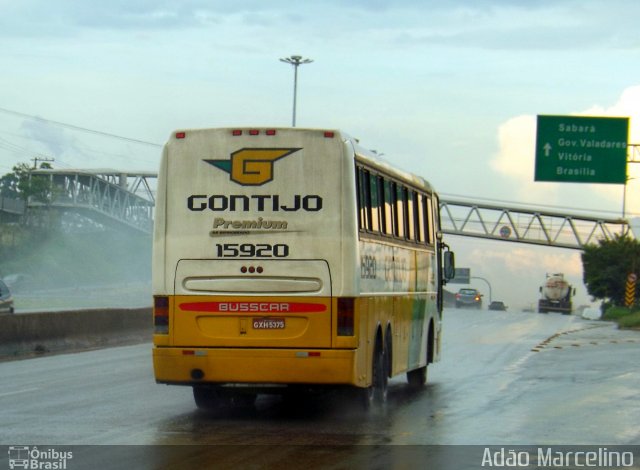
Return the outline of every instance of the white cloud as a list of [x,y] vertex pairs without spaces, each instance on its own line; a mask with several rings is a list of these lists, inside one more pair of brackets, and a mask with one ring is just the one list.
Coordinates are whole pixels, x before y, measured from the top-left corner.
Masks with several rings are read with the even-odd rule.
[[[540,200],[550,204],[566,204],[566,196],[571,190],[581,192],[584,196],[581,201],[582,207],[588,206],[589,196],[608,200],[613,205],[621,204],[622,190],[619,185],[588,185],[588,190],[582,185],[576,190],[574,185],[534,182],[536,115],[521,115],[508,120],[498,127],[498,152],[490,162],[492,169],[514,181],[517,188],[517,198],[527,200]],[[640,84],[624,90],[615,104],[608,106],[595,105],[583,111],[570,114],[585,116],[630,117],[629,143],[640,143]],[[627,189],[627,211],[635,213],[640,212],[640,171],[639,164],[628,164],[628,170],[630,179]]]
[[582,276],[582,265],[578,256],[571,252],[538,248],[527,246],[520,246],[507,251],[495,251],[476,249],[473,250],[471,257],[475,262],[481,265],[490,265],[503,271],[515,275],[522,275],[522,273],[532,270],[550,272],[556,272],[560,269],[568,276]]

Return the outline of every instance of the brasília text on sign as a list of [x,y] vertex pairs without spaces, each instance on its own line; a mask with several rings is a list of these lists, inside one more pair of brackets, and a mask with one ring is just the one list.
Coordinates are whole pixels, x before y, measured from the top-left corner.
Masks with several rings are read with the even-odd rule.
[[624,184],[626,180],[627,149],[629,118],[538,115],[537,120],[535,181]]

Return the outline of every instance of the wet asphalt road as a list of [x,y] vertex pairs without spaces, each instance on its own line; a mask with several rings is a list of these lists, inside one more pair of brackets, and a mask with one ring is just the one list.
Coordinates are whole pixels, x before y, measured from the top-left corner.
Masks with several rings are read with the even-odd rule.
[[[389,445],[541,445],[584,444],[595,445],[640,444],[640,331],[618,331],[612,324],[556,314],[446,310],[442,361],[429,367],[428,385],[421,391],[411,391],[402,375],[391,380],[387,406],[367,413],[339,392],[305,397],[294,401],[272,396],[260,396],[254,408],[202,412],[195,409],[190,388],[154,384],[149,344],[0,363],[0,445],[192,445],[173,448],[190,469],[216,464],[213,468],[270,468],[270,459],[291,461],[293,451],[298,468],[337,468],[370,467],[371,462],[379,462],[393,450],[406,454],[414,448]],[[179,468],[172,459],[146,447],[130,447],[118,452],[137,460],[138,468]],[[90,455],[107,463],[121,465],[113,451],[90,451]],[[229,466],[220,466],[223,454]],[[324,455],[321,449],[334,449]]]

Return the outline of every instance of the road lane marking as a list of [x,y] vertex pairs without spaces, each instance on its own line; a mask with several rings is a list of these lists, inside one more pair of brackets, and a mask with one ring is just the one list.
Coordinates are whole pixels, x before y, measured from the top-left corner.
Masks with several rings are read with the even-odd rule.
[[8,396],[16,395],[17,394],[26,393],[39,390],[39,388],[35,387],[37,388],[32,388],[19,390],[11,392],[0,393],[0,398]]

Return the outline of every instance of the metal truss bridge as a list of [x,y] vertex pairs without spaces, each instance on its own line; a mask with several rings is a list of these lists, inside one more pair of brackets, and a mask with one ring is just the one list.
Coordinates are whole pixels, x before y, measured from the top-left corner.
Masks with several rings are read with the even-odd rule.
[[32,200],[28,202],[28,208],[49,207],[64,211],[79,213],[99,223],[109,226],[118,226],[148,234],[152,232],[155,201],[153,189],[157,175],[155,172],[126,172],[111,170],[75,170],[42,169],[32,171],[31,176],[49,178],[51,191],[48,204]]
[[[583,250],[586,245],[595,244],[601,239],[611,240],[617,235],[625,234],[634,238],[634,233],[630,230],[628,221],[625,217],[624,202],[626,195],[626,186],[623,201],[623,218],[608,218],[587,214],[569,214],[563,211],[552,211],[524,206],[505,207],[502,203],[494,204],[456,200],[449,200],[444,196],[440,202],[440,212],[443,233],[488,239]],[[640,163],[640,144],[628,144],[629,153],[627,163]]]
[[[448,199],[444,196],[440,202],[442,230],[446,234],[582,250],[587,244],[595,244],[599,239],[612,240],[616,234],[627,233],[632,236],[627,221],[623,219],[612,219],[534,209],[530,207],[507,207],[503,204],[491,204]],[[33,171],[31,175],[49,178],[51,185],[50,203],[46,204],[32,201],[28,204],[30,208],[49,206],[61,210],[78,213],[105,225],[115,225],[146,233],[152,232],[155,199],[153,190],[157,176],[156,172],[124,172],[112,170],[75,170],[43,169]]]
[[527,207],[506,207],[502,204],[497,205],[441,199],[440,208],[442,231],[446,234],[466,236],[494,240],[506,241],[582,250],[587,244],[596,244],[599,239],[612,240],[615,235],[627,234],[633,236],[625,219],[608,219],[585,215],[571,214],[534,209]]

